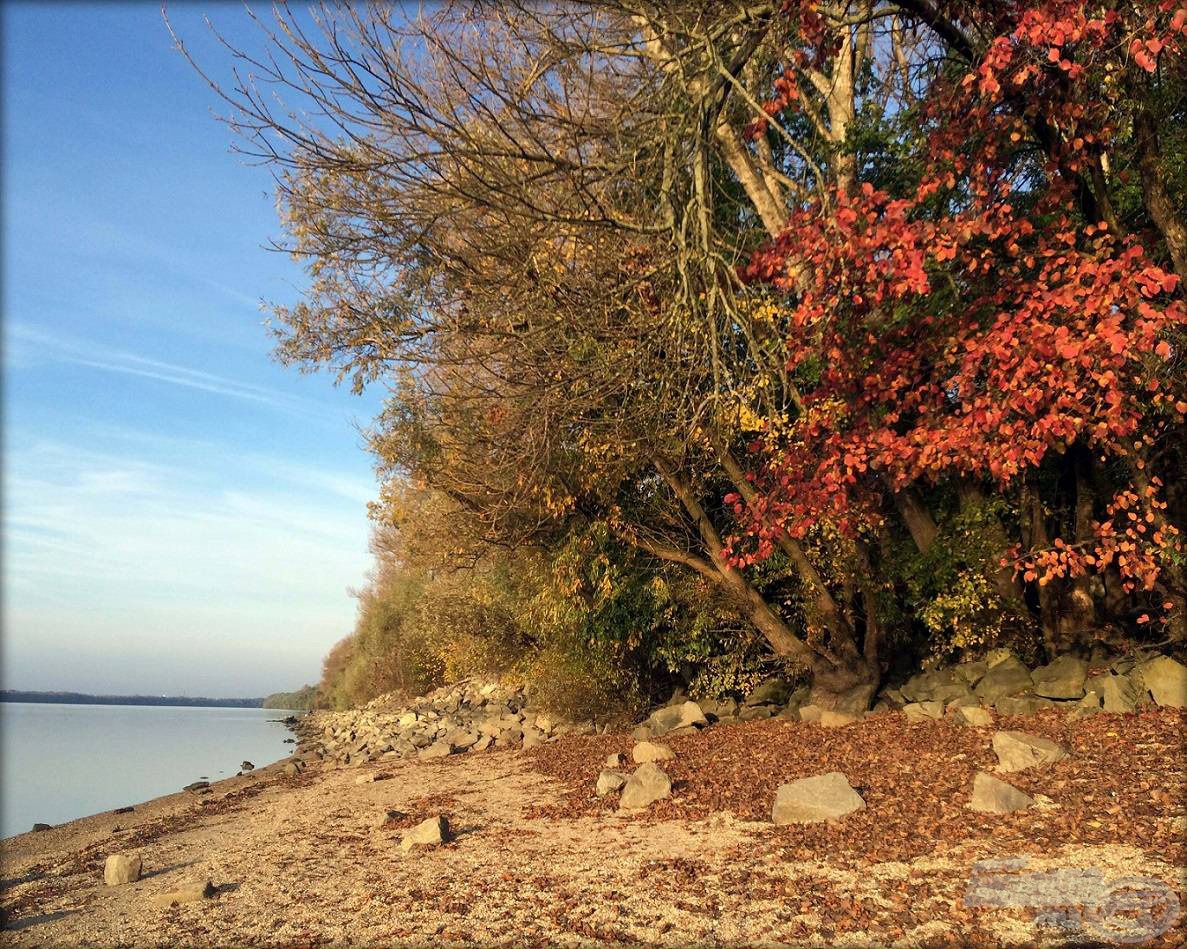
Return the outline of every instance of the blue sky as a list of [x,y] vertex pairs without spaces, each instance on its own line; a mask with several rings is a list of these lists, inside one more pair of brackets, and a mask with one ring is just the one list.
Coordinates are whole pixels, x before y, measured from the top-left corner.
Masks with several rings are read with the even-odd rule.
[[[155,3],[2,4],[4,453],[3,684],[9,688],[253,696],[315,681],[325,649],[351,629],[356,606],[347,588],[363,584],[369,565],[366,503],[376,488],[359,432],[378,407],[378,393],[355,397],[323,375],[303,375],[273,363],[259,301],[291,302],[298,297],[304,274],[292,260],[264,246],[279,234],[269,172],[230,153],[230,132],[212,117],[217,98],[175,50]],[[170,19],[195,56],[215,76],[226,77],[230,63],[202,25],[205,14],[232,40],[258,48],[262,40],[241,6],[219,3],[170,7]]]

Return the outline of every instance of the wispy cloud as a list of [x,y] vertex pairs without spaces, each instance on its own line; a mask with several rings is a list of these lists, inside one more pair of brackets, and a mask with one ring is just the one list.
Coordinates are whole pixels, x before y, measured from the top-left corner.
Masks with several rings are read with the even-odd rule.
[[59,362],[142,378],[264,405],[279,410],[319,419],[341,422],[341,415],[330,411],[317,402],[290,395],[268,387],[98,344],[42,327],[23,323],[13,323],[7,329],[8,339],[17,344],[18,361],[26,365],[34,358],[47,362]]

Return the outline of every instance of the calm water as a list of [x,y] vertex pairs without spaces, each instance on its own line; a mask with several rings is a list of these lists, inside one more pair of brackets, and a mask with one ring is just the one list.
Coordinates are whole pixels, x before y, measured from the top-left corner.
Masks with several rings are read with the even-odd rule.
[[181,790],[184,785],[204,777],[214,780],[236,774],[245,759],[259,767],[286,756],[294,746],[283,743],[291,734],[284,725],[267,721],[291,714],[277,709],[255,709],[0,703],[0,837],[28,831],[36,821],[55,824]]

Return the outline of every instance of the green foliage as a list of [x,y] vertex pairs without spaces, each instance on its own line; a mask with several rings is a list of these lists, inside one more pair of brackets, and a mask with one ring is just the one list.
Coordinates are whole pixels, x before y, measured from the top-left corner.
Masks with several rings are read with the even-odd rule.
[[263,700],[262,707],[266,709],[309,710],[316,708],[318,703],[319,693],[318,687],[313,685],[305,685],[299,690],[292,692],[283,692],[271,694]]

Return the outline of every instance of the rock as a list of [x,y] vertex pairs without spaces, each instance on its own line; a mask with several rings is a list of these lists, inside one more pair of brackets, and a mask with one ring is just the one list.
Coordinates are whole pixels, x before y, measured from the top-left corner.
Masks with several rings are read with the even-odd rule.
[[1009,696],[998,699],[994,704],[999,713],[1007,716],[1028,715],[1033,714],[1041,709],[1054,707],[1055,703],[1049,699],[1037,697],[1032,694],[1025,694],[1018,696]]
[[725,698],[717,700],[703,700],[698,703],[703,713],[707,717],[719,720],[733,718],[738,714],[739,704],[737,700],[732,698]]
[[902,692],[901,690],[893,688],[887,688],[881,694],[881,698],[893,708],[900,708],[909,703],[909,701]]
[[134,806],[123,806],[113,810],[112,814],[119,814],[134,813],[135,811]]
[[842,711],[837,711],[830,709],[822,709],[818,723],[823,727],[841,727],[855,723],[861,720],[859,716],[850,714]]
[[529,733],[525,733],[522,744],[523,749],[530,749],[544,743],[545,737],[537,731]]
[[209,788],[210,784],[209,781],[203,780],[199,780],[185,786],[183,790],[194,793]]
[[455,751],[465,750],[470,748],[478,741],[479,737],[477,733],[463,729],[458,729],[448,733],[445,740],[452,746]]
[[636,744],[632,750],[632,758],[638,764],[675,759],[676,754],[668,745],[647,741],[643,741]]
[[245,760],[241,763],[240,770],[246,772],[254,770],[254,764],[250,761]]
[[857,716],[863,715],[869,708],[877,687],[874,682],[867,685],[860,685],[839,693],[813,687],[807,695],[807,701],[822,708]]
[[806,704],[799,709],[799,717],[802,722],[819,723],[824,710],[821,707],[814,704]]
[[930,720],[936,720],[942,718],[944,710],[942,705],[937,700],[911,703],[903,707],[902,711],[908,722],[918,722]]
[[1137,707],[1138,693],[1137,689],[1127,676],[1108,673],[1089,680],[1087,688],[1101,696],[1101,704],[1103,711],[1111,713],[1126,713],[1134,711]]
[[739,720],[745,722],[774,717],[779,712],[779,707],[775,705],[769,705],[751,706],[746,706],[740,709],[738,716]]
[[995,722],[989,710],[981,707],[960,706],[953,711],[953,721],[962,725],[974,727],[991,727]]
[[971,693],[952,700],[945,704],[945,709],[946,713],[951,713],[958,708],[976,707],[980,705],[979,700]]
[[1149,692],[1157,705],[1164,707],[1187,708],[1187,667],[1168,656],[1159,656],[1139,664],[1131,674],[1130,678],[1139,690]]
[[629,810],[645,808],[656,801],[671,796],[671,782],[669,777],[653,760],[640,765],[632,775],[627,779],[622,792],[619,805],[621,810]]
[[453,748],[448,741],[439,740],[418,752],[418,758],[427,759],[444,758],[453,754]]
[[284,773],[289,776],[294,776],[298,775],[304,771],[304,764],[296,760],[287,762],[284,768]]
[[36,822],[32,828],[32,832],[44,832],[53,829],[53,826],[47,823]]
[[810,823],[836,819],[865,807],[865,802],[849,783],[845,775],[839,772],[831,772],[826,774],[802,779],[785,784],[778,788],[771,818],[775,824]]
[[401,840],[401,849],[407,852],[418,846],[437,846],[449,840],[449,824],[447,818],[442,815],[437,815],[422,822],[405,833]]
[[974,689],[975,694],[985,703],[992,703],[1001,698],[1014,695],[1029,690],[1033,684],[1030,672],[1022,662],[1012,655],[1008,655],[995,663],[991,663],[987,672]]
[[141,878],[142,870],[142,858],[137,854],[112,854],[107,857],[104,866],[104,883],[110,886],[123,885],[137,882]]
[[395,809],[387,809],[376,819],[375,828],[382,829],[390,822],[398,819],[404,816],[403,813]]
[[157,905],[166,906],[183,903],[198,902],[213,896],[217,892],[209,879],[202,882],[188,885],[178,889],[161,893],[152,897],[152,902]]
[[782,705],[786,703],[792,691],[791,683],[779,677],[775,677],[765,681],[755,688],[746,698],[744,704],[748,706],[775,705]]
[[976,811],[990,813],[1010,813],[1028,808],[1035,805],[1035,801],[1020,790],[984,772],[978,772],[974,778],[973,791],[969,806]]
[[622,767],[625,762],[624,755],[616,753],[612,753],[606,756],[604,764],[607,769],[614,769]]
[[1050,663],[1035,670],[1032,674],[1035,694],[1052,699],[1080,699],[1084,694],[1084,686],[1088,670],[1088,662],[1073,655],[1061,655]]
[[610,770],[604,770],[600,772],[597,781],[595,791],[598,797],[602,797],[619,790],[625,785],[628,779],[627,775],[621,772]]
[[686,701],[680,704],[659,709],[650,716],[647,721],[651,728],[653,737],[662,736],[674,730],[691,726],[702,726],[708,724],[700,706],[696,702]]
[[971,688],[975,687],[988,671],[988,664],[983,661],[974,661],[957,664],[954,668],[954,672]]
[[1007,773],[1052,763],[1067,756],[1067,752],[1057,744],[1047,739],[1018,731],[1000,731],[995,733],[992,739],[993,748],[999,759],[998,772]]
[[360,785],[388,780],[393,776],[390,773],[378,771],[362,775],[356,778],[355,784]]
[[632,739],[636,741],[642,741],[654,737],[650,725],[645,723],[636,727],[631,734]]
[[479,752],[487,750],[490,747],[494,740],[492,736],[484,734],[474,744],[471,749],[472,752]]

